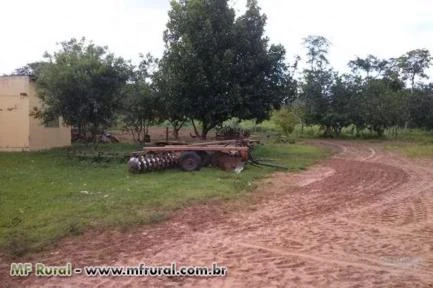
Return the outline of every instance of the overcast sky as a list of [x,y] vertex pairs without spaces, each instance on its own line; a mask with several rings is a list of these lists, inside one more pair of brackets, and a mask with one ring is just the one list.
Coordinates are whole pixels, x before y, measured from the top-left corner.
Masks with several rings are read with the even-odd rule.
[[[99,45],[108,45],[111,52],[137,63],[139,53],[149,52],[158,57],[162,55],[163,47],[162,35],[168,18],[169,0],[38,0],[0,0],[0,24],[1,30],[0,55],[0,74],[12,72],[16,68],[41,59],[44,51],[53,51],[57,49],[56,43],[75,37],[79,38],[84,36]],[[363,57],[370,54],[384,58],[397,57],[412,49],[426,48],[433,52],[433,0],[289,0],[258,0],[259,4],[268,18],[266,32],[272,43],[281,43],[286,47],[288,60],[292,61],[295,55],[304,56],[305,52],[302,46],[302,38],[311,35],[323,35],[332,42],[329,59],[334,67],[341,72],[347,70],[347,62],[357,56]],[[246,0],[231,0],[230,2],[239,14],[243,11]],[[429,74],[433,77],[432,68]]]

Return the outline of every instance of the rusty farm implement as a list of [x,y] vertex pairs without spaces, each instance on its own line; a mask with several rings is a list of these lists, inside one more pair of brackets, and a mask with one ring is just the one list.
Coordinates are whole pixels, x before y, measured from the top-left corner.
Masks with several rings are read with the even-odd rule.
[[250,153],[257,141],[241,139],[243,140],[232,140],[196,143],[188,145],[168,145],[162,146],[144,147],[142,151],[133,153],[128,162],[128,170],[133,173],[161,170],[170,168],[179,167],[185,171],[193,171],[211,165],[226,170],[242,170],[245,164],[250,158]]
[[134,152],[131,156],[128,162],[128,170],[133,173],[140,173],[161,170],[178,167],[185,171],[192,171],[199,170],[203,167],[212,166],[228,171],[235,171],[239,172],[243,170],[246,163],[257,166],[265,166],[283,169],[287,169],[287,167],[270,163],[261,162],[252,157],[252,151],[255,147],[258,141],[247,139],[231,140],[219,141],[196,143],[187,145],[183,143],[179,145],[167,143],[162,143],[158,146],[152,146],[144,147],[142,151]]

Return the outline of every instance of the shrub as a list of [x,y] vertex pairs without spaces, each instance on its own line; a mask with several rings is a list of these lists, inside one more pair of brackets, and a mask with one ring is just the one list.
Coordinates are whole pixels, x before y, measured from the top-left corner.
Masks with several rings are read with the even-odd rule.
[[292,134],[296,126],[300,122],[299,119],[295,113],[289,108],[282,108],[282,109],[275,111],[274,112],[271,119],[281,130],[283,134],[287,137],[291,134]]

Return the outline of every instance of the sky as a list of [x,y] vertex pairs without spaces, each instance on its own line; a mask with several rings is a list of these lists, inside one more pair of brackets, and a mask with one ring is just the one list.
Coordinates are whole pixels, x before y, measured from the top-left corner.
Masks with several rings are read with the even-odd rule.
[[[157,57],[162,55],[164,48],[162,37],[168,18],[169,0],[0,0],[0,74],[10,73],[15,69],[28,63],[41,60],[45,51],[52,52],[59,48],[58,43],[74,37],[79,38],[84,36],[98,45],[108,46],[110,51],[117,55],[138,63],[140,53],[150,53]],[[362,57],[372,54],[381,58],[397,57],[412,49],[423,48],[429,49],[433,54],[433,0],[258,0],[259,5],[267,16],[266,34],[272,43],[284,45],[287,51],[287,58],[290,63],[296,55],[304,57],[305,51],[301,40],[308,35],[322,35],[332,42],[328,56],[331,64],[337,71],[348,72],[347,63],[357,56]],[[246,0],[230,0],[230,4],[239,16],[245,9]],[[428,73],[433,80],[433,68]]]

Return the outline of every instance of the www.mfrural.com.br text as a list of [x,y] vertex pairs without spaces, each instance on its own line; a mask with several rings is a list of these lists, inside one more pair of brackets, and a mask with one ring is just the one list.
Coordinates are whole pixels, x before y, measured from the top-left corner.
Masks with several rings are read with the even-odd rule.
[[43,263],[11,263],[10,272],[10,276],[15,277],[25,277],[33,275],[40,277],[71,277],[75,275],[82,275],[90,277],[165,277],[222,277],[227,275],[227,267],[218,265],[216,262],[209,266],[177,266],[176,262],[165,266],[153,266],[142,263],[135,266],[95,266],[73,267],[72,263],[67,263],[64,265],[59,266],[47,265]]

